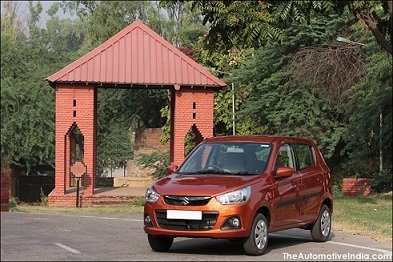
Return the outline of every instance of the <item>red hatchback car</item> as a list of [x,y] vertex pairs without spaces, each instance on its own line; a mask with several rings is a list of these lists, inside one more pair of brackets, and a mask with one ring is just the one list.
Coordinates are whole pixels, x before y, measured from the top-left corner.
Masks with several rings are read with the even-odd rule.
[[331,228],[331,215],[333,210],[332,191],[330,171],[314,141],[302,138],[266,136],[229,136],[206,139],[196,147],[179,167],[170,165],[167,169],[169,176],[155,182],[146,192],[146,201],[144,209],[144,227],[151,248],[156,251],[167,251],[171,246],[175,237],[238,239],[242,243],[245,253],[249,255],[261,255],[266,250],[269,232],[293,228],[303,228],[311,231],[311,236],[314,241],[325,241],[329,239]]

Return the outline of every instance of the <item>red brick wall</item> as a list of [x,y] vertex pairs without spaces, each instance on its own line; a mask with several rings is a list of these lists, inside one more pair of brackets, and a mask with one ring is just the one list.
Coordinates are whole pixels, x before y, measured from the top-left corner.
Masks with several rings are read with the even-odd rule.
[[149,152],[154,151],[165,152],[169,152],[169,145],[162,145],[160,142],[163,132],[160,128],[140,128],[136,130],[135,135],[135,151],[140,152]]
[[1,174],[1,191],[0,195],[1,201],[1,211],[4,212],[2,211],[8,212],[9,210],[9,195],[10,189],[9,185],[10,185],[9,181],[9,177],[8,174]]
[[49,196],[55,196],[64,195],[65,191],[68,187],[69,183],[70,163],[70,142],[69,135],[77,124],[84,138],[84,154],[83,161],[87,167],[87,173],[85,176],[85,195],[92,195],[94,187],[96,164],[96,105],[97,93],[95,87],[83,85],[58,85],[56,88],[56,127],[55,158],[55,189]]
[[213,121],[214,99],[214,92],[212,89],[196,88],[182,88],[179,90],[172,90],[172,100],[171,117],[172,121],[171,126],[172,130],[171,139],[171,162],[178,165],[184,160],[184,139],[188,131],[195,125],[197,133],[198,131],[203,138],[212,137],[213,135]]

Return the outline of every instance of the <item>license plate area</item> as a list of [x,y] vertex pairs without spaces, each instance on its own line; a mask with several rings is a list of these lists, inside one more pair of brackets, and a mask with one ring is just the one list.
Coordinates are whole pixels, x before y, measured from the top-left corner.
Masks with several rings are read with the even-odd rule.
[[193,211],[175,210],[167,210],[167,219],[174,219],[193,220],[202,220],[202,211]]

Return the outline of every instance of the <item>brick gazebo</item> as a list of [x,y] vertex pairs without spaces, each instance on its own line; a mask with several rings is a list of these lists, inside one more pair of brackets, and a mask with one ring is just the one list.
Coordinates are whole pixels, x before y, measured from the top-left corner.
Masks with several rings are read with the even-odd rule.
[[55,90],[56,123],[55,136],[55,187],[49,196],[49,206],[74,206],[76,198],[72,177],[84,175],[82,180],[83,194],[81,198],[84,206],[93,204],[97,157],[96,138],[97,89],[102,87],[135,89],[146,88],[160,88],[171,89],[171,122],[170,159],[172,163],[179,164],[184,158],[184,139],[189,129],[193,130],[198,143],[204,138],[213,136],[213,106],[214,90],[227,85],[165,40],[138,19],[104,43],[87,54],[50,76],[46,79]]

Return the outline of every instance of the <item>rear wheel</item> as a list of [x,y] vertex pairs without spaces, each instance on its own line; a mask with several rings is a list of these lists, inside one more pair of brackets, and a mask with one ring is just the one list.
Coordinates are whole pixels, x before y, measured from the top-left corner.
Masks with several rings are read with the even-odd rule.
[[331,228],[331,212],[328,206],[324,205],[322,205],[317,221],[312,225],[311,230],[311,236],[314,241],[320,242],[324,242],[328,240],[330,236]]
[[250,233],[249,237],[245,240],[243,244],[243,248],[246,254],[249,255],[262,255],[265,251],[267,247],[268,239],[268,225],[266,217],[262,214],[258,213],[254,219]]
[[169,250],[172,244],[174,239],[173,237],[165,236],[156,236],[148,234],[148,241],[151,248],[155,251],[160,252],[164,252]]

